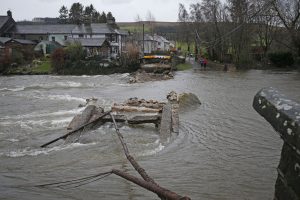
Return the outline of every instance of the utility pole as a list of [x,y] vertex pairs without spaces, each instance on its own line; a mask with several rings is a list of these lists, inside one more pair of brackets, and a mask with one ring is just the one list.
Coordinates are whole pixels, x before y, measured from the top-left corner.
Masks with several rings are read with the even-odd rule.
[[145,48],[144,43],[145,42],[144,39],[145,39],[144,36],[144,22],[143,24],[143,38],[142,51],[142,56],[144,57]]
[[[196,48],[197,48],[196,52],[199,54],[200,53],[201,55],[201,45],[200,47],[201,43],[200,45],[201,42],[199,34],[197,30],[195,28],[196,38],[195,36],[196,42]],[[198,59],[198,55],[195,55],[195,60],[197,60]]]

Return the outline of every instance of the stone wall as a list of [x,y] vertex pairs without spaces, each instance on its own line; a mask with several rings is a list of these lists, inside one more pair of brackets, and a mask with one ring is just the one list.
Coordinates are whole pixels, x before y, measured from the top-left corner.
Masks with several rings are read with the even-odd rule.
[[300,126],[300,104],[289,99],[284,95],[279,93],[276,89],[272,88],[264,88],[256,94],[254,98],[253,105],[254,109],[269,122],[280,136],[284,142],[283,149],[282,147],[281,157],[279,165],[277,169],[278,173],[278,177],[275,186],[275,193],[274,200],[300,200]]

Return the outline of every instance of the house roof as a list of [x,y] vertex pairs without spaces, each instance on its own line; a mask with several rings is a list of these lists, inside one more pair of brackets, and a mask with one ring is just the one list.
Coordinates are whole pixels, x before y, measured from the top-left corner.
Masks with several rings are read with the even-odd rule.
[[73,30],[72,33],[75,34],[106,34],[115,33],[115,31],[110,27],[107,24],[103,23],[93,23],[89,25],[83,25],[85,24],[80,25],[76,25]]
[[0,43],[3,44],[7,43],[9,41],[13,39],[6,37],[0,37]]
[[37,43],[35,42],[30,40],[18,39],[12,39],[18,43],[26,45],[34,45]]
[[78,42],[84,47],[99,47],[103,45],[105,41],[108,41],[104,38],[71,38],[67,40],[66,43],[73,43]]
[[30,23],[32,24],[22,24],[18,23],[15,28],[15,33],[18,34],[106,34],[115,33],[115,31],[108,25],[104,23],[93,23],[89,25],[83,25],[85,24],[80,25],[72,24],[39,24],[41,23],[36,24]]
[[15,22],[12,17],[8,16],[0,16],[0,31],[2,33],[0,34],[5,33],[11,30],[13,27],[15,23]]
[[118,34],[122,35],[126,35],[124,36],[129,35],[129,32],[127,30],[123,30],[119,29],[120,30],[115,30]]
[[154,41],[152,40],[154,40],[152,36],[147,34],[144,35],[144,40]]
[[167,39],[162,36],[158,35],[154,35],[153,39],[154,37],[154,40],[159,41],[165,42],[166,43],[170,43]]
[[37,43],[35,42],[30,40],[20,39],[14,39],[6,37],[0,37],[0,43],[2,44],[6,44],[7,42],[14,41],[21,44],[28,45],[34,45]]
[[71,34],[72,30],[74,29],[74,25],[70,24],[17,24],[15,28],[15,33],[18,34]]
[[4,27],[4,24],[8,21],[10,17],[8,16],[0,16],[0,29],[3,25]]

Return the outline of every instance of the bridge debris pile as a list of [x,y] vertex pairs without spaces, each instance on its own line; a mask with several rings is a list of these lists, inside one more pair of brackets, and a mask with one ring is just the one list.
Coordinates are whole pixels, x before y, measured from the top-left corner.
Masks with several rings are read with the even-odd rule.
[[84,111],[74,117],[67,128],[68,133],[41,146],[45,147],[61,139],[65,140],[65,143],[70,143],[77,142],[81,135],[90,130],[95,129],[107,122],[113,122],[112,118],[108,114],[112,113],[116,122],[122,122],[130,125],[135,124],[143,124],[150,123],[155,125],[160,135],[164,138],[169,138],[174,133],[179,134],[179,114],[180,102],[190,103],[190,107],[196,103],[200,102],[196,96],[190,93],[186,93],[179,95],[173,91],[167,95],[167,101],[165,102],[154,100],[150,100],[140,99],[136,97],[129,99],[122,103],[114,103],[109,111],[105,112],[103,108],[97,105],[97,98],[88,99]]
[[172,73],[172,68],[170,64],[159,63],[155,63],[153,64],[146,64],[142,65],[141,69],[134,73],[130,79],[129,82],[132,83],[138,83],[151,81],[168,80],[174,78],[173,71]]
[[167,95],[167,102],[161,102],[153,100],[147,100],[135,98],[131,98],[121,104],[114,104],[110,111],[105,112],[103,108],[95,105],[95,98],[91,104],[87,100],[87,105],[84,111],[80,115],[76,115],[68,126],[68,130],[72,131],[41,146],[43,148],[61,139],[63,139],[69,142],[74,141],[83,133],[88,130],[99,126],[107,122],[113,122],[118,137],[123,148],[124,154],[129,162],[142,178],[142,179],[131,175],[123,171],[116,169],[111,169],[110,171],[83,178],[67,181],[38,185],[37,187],[61,187],[64,185],[75,185],[74,188],[100,179],[110,175],[114,174],[140,186],[156,194],[162,200],[168,199],[173,200],[190,200],[190,198],[186,196],[181,196],[174,192],[162,187],[151,178],[135,159],[131,156],[123,135],[121,134],[116,122],[126,122],[130,124],[149,123],[154,123],[159,129],[160,134],[164,137],[169,137],[172,132],[179,133],[179,115],[178,117],[179,99],[177,93],[173,91]]

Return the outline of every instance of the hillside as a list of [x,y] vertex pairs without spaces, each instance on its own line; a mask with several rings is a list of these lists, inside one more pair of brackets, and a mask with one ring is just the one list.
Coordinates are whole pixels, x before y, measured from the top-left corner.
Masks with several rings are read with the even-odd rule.
[[145,21],[141,21],[139,22],[118,22],[117,25],[122,29],[129,30],[127,31],[134,32],[141,32],[142,30],[142,26],[144,23],[145,27],[145,31],[146,33],[150,32],[152,26],[154,30],[154,32],[165,35],[170,33],[172,34],[176,33],[177,29],[179,25],[179,22],[153,22]]

